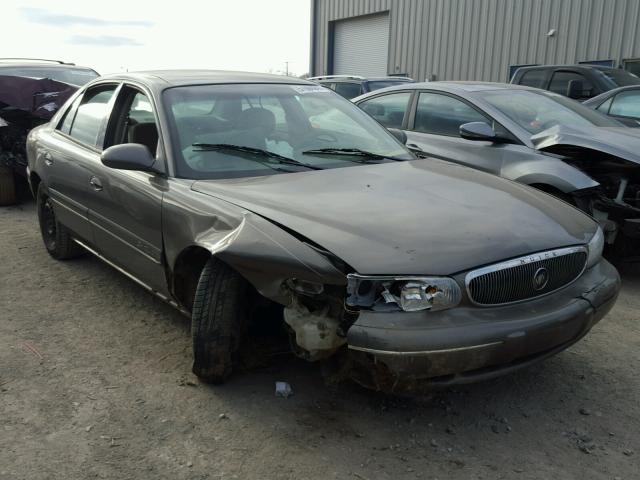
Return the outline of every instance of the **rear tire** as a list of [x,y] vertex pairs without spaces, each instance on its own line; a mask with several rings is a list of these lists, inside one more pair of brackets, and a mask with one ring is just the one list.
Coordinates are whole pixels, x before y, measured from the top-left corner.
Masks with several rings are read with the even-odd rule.
[[54,258],[58,260],[62,260],[74,258],[79,256],[83,253],[83,249],[73,240],[68,230],[56,220],[53,204],[43,183],[39,183],[36,196],[39,223],[43,241],[48,253]]
[[7,167],[0,167],[0,206],[6,206],[15,204],[17,200],[15,176],[13,170]]
[[192,311],[192,331],[194,362],[193,371],[203,382],[217,384],[225,382],[232,372],[237,359],[237,354],[245,334],[248,321],[248,284],[239,274],[217,259],[211,258],[204,267],[197,286]]

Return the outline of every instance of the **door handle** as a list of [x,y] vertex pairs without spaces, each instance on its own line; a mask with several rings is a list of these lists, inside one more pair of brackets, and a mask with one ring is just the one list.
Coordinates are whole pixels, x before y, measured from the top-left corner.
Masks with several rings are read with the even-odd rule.
[[92,186],[95,191],[102,191],[103,187],[101,182],[99,178],[95,176],[92,176],[89,181],[90,185]]
[[44,156],[44,161],[45,165],[49,166],[53,165],[53,159],[50,153],[49,152],[45,152],[43,158]]

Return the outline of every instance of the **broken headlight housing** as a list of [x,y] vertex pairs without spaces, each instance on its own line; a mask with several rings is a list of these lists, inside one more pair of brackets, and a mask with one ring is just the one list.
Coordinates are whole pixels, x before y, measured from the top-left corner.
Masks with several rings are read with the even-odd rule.
[[411,312],[426,310],[433,311],[443,310],[457,306],[461,300],[461,289],[454,279],[447,277],[409,277],[377,276],[364,276],[356,274],[348,274],[348,279],[346,305],[354,307],[361,307],[381,311],[390,311],[400,309],[404,311]]
[[601,260],[605,242],[604,234],[602,229],[599,225],[597,231],[587,245],[588,249],[588,255],[586,267],[587,269],[593,266]]

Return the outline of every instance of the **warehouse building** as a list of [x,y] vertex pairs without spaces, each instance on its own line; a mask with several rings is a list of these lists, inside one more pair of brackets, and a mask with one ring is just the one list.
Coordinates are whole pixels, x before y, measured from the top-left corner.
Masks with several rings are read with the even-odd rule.
[[464,80],[507,81],[519,66],[543,64],[562,64],[591,63],[621,67],[640,75],[640,0],[311,0],[311,75],[349,74],[366,76],[407,75],[417,80]]

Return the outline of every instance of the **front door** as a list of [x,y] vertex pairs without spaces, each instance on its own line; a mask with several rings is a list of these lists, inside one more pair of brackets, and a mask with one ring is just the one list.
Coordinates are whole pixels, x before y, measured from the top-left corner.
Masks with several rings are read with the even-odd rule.
[[[89,219],[93,229],[94,242],[99,252],[108,259],[155,291],[167,295],[168,291],[162,253],[162,236],[161,203],[167,180],[161,175],[147,172],[116,170],[97,163],[92,172],[92,199],[89,203]],[[124,84],[118,95],[106,131],[103,147],[126,143],[137,143],[145,145],[157,158],[163,155],[159,143],[157,123],[154,108],[149,96],[139,89]]]

